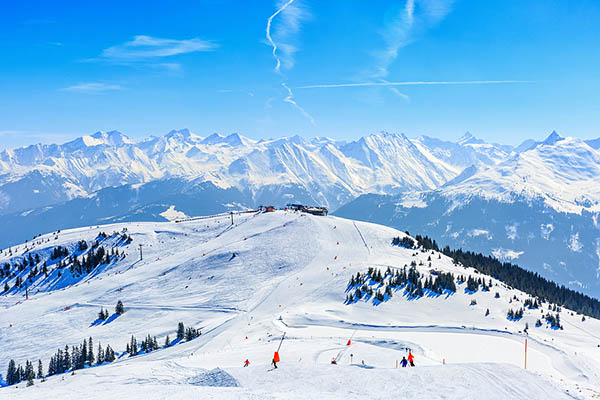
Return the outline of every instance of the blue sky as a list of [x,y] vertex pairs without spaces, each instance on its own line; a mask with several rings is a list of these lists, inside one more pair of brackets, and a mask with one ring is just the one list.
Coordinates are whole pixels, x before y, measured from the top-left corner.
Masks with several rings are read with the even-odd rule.
[[552,129],[567,137],[594,138],[600,134],[600,1],[479,1],[452,0],[358,1],[317,0],[156,2],[147,0],[119,2],[18,1],[4,4],[0,19],[0,149],[38,142],[60,142],[99,130],[119,130],[136,139],[186,127],[201,135],[236,132],[254,138],[294,135],[352,139],[381,130],[406,133],[410,138],[422,134],[454,140],[467,131],[489,141],[517,144],[526,138],[544,138]]

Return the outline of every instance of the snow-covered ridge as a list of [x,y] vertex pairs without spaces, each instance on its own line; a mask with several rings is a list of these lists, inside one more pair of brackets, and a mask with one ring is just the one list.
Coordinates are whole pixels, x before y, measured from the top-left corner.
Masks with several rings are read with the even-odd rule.
[[[116,244],[123,232],[133,239],[118,242],[119,255],[81,279],[59,289],[42,283],[43,274],[35,278],[26,301],[22,289],[0,296],[0,374],[11,358],[23,365],[25,359],[47,361],[57,348],[80,343],[92,335],[95,343],[110,344],[117,354],[116,362],[52,377],[29,388],[22,384],[0,389],[0,394],[15,398],[49,398],[58,394],[69,400],[94,387],[88,397],[97,398],[120,393],[132,397],[165,398],[179,394],[185,397],[242,398],[246,397],[333,398],[396,397],[399,390],[413,398],[447,398],[449,393],[467,398],[480,395],[490,399],[519,398],[593,398],[599,391],[600,356],[596,347],[600,321],[575,314],[563,308],[559,315],[565,330],[550,329],[545,322],[537,328],[535,322],[548,312],[548,303],[540,309],[528,309],[524,302],[530,297],[474,270],[457,265],[440,253],[391,245],[392,238],[408,236],[400,231],[383,226],[333,217],[321,217],[283,211],[236,216],[233,226],[228,216],[186,222],[127,223],[79,228],[41,236],[0,256],[0,264],[22,255],[26,246],[30,252],[46,254],[55,245],[74,250],[81,239],[91,244],[105,232],[109,235],[100,244]],[[377,305],[370,299],[345,303],[349,278],[374,267],[383,272],[389,267],[396,270],[412,264],[421,274],[450,273],[491,282],[490,290],[467,291],[465,282],[459,283],[456,292],[409,299],[400,287],[393,289],[393,297]],[[132,334],[140,339],[150,334],[163,344],[167,334],[173,337],[178,320],[202,330],[200,338],[131,358],[122,353]],[[100,307],[112,310],[118,299],[123,301],[126,313],[106,324],[93,324]],[[408,370],[396,369],[395,362],[405,356],[409,347],[415,355],[417,367]],[[266,371],[284,331],[287,337],[280,350],[281,360],[278,370]],[[524,316],[518,321],[507,320],[507,311],[524,308]],[[523,370],[524,339],[528,339],[528,371]],[[242,367],[243,360],[250,359],[250,368]],[[139,256],[139,245],[143,247],[143,261]],[[522,333],[527,322],[529,337]]]
[[584,141],[574,138],[563,138],[553,132],[546,140],[531,146],[528,150],[514,155],[494,166],[482,166],[467,170],[459,177],[449,182],[438,191],[446,197],[457,199],[458,203],[473,197],[511,202],[516,196],[528,199],[541,199],[545,205],[558,211],[579,214],[583,211],[600,212],[600,152]]

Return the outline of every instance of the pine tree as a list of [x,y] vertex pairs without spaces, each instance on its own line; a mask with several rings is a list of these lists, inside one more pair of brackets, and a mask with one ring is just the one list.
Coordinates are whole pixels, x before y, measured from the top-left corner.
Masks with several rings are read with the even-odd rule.
[[115,356],[114,352],[110,346],[108,344],[105,353],[105,361],[112,362],[115,360]]
[[92,337],[90,337],[88,343],[87,360],[86,360],[89,366],[92,366],[94,363],[95,359],[93,351],[93,346]]
[[25,374],[25,378],[28,381],[27,386],[31,386],[34,384],[33,380],[35,376],[33,365],[30,361],[26,360]]
[[99,365],[103,363],[104,361],[104,352],[100,343],[98,344],[97,357],[97,364]]
[[130,353],[129,351],[130,356],[136,356],[138,353],[138,349],[137,342],[134,336],[132,335],[129,348],[130,348]]
[[167,334],[165,341],[165,346],[163,347],[169,347],[170,345],[170,340],[168,335]]
[[125,312],[123,304],[120,299],[117,303],[115,310],[115,313],[121,315]]
[[60,372],[64,372],[68,370],[72,367],[71,358],[69,354],[68,347],[69,346],[65,346],[63,357],[62,366],[61,365],[62,371]]
[[11,359],[9,362],[6,377],[6,381],[8,385],[12,385],[16,383],[18,383],[17,376],[17,370],[15,361]]
[[184,338],[185,334],[185,328],[183,322],[179,322],[178,325],[177,335],[177,339],[183,340],[182,339]]
[[37,378],[40,379],[44,378],[43,369],[43,367],[41,359],[39,360],[38,361],[38,365]]
[[88,354],[87,341],[85,338],[81,347],[80,356],[78,362],[78,369],[83,369],[88,359]]
[[25,377],[24,371],[21,365],[20,364],[17,368],[16,379],[16,383],[18,383],[22,381]]

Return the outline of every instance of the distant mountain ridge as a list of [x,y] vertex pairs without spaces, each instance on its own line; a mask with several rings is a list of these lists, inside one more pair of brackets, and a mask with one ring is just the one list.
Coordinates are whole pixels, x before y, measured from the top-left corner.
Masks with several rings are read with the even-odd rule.
[[[0,152],[0,215],[47,206],[80,197],[86,197],[103,188],[131,184],[144,184],[155,180],[177,178],[210,182],[221,188],[233,188],[250,191],[254,196],[270,185],[291,185],[300,187],[309,193],[315,202],[337,208],[352,198],[365,193],[396,193],[408,190],[434,189],[456,176],[473,161],[486,165],[493,164],[509,154],[510,147],[483,144],[473,138],[461,144],[439,141],[432,143],[423,138],[411,140],[402,134],[378,133],[349,143],[326,138],[304,139],[298,136],[266,140],[253,140],[235,133],[225,136],[216,133],[204,138],[184,129],[172,131],[161,137],[150,137],[137,143],[118,131],[100,132],[78,138],[64,144],[34,145]],[[448,153],[447,158],[440,157],[441,148]]]

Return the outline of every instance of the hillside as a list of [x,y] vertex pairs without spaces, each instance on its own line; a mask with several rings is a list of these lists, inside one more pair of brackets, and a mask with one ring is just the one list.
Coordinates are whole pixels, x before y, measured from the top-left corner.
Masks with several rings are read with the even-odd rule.
[[[56,349],[80,344],[86,337],[115,349],[116,362],[50,377],[27,388],[24,382],[0,390],[12,398],[45,398],[59,394],[66,398],[126,395],[160,398],[184,395],[225,397],[349,397],[391,397],[400,392],[414,398],[441,398],[447,393],[466,398],[591,398],[600,392],[600,338],[597,334],[600,322],[545,303],[538,310],[524,307],[529,296],[468,268],[464,268],[440,253],[392,246],[392,238],[407,236],[392,228],[334,217],[318,217],[292,212],[238,214],[232,227],[229,215],[179,222],[123,223],[74,229],[45,235],[1,252],[0,264],[23,265],[23,255],[31,254],[36,268],[47,262],[48,278],[41,272],[27,282],[31,264],[16,273],[28,283],[28,301],[23,287],[14,289],[15,277],[1,279],[12,288],[0,297],[0,371],[3,375],[10,359],[24,365],[26,360],[42,360],[45,370]],[[365,281],[375,294],[348,302],[350,278],[376,268],[385,283],[413,265],[421,284],[442,274],[453,274],[457,292],[424,290],[423,295],[408,296],[402,284],[389,289],[393,295],[377,302],[375,295],[386,288],[370,278]],[[129,358],[124,352],[132,334],[140,341],[148,335],[157,337],[160,349]],[[178,322],[201,330],[201,337],[162,349],[166,335],[174,340]],[[110,249],[108,264],[103,259],[87,272],[90,251],[98,252],[100,247]],[[417,368],[395,369],[396,364],[409,350],[413,351]],[[269,364],[284,332],[279,369],[269,372]],[[543,316],[559,314],[563,329],[553,329]],[[484,282],[471,292],[459,277],[480,279]],[[517,321],[507,320],[507,312],[524,308],[524,316]],[[112,313],[118,300],[123,302],[126,312],[120,316]],[[113,314],[105,321],[96,321],[101,307]],[[523,370],[524,339],[528,340],[527,372]],[[79,273],[70,261],[74,253],[83,264]],[[65,250],[56,259],[48,260],[58,246]],[[250,367],[242,368],[243,360],[250,359]],[[82,239],[89,247],[80,251]],[[329,364],[336,357],[339,365]]]

